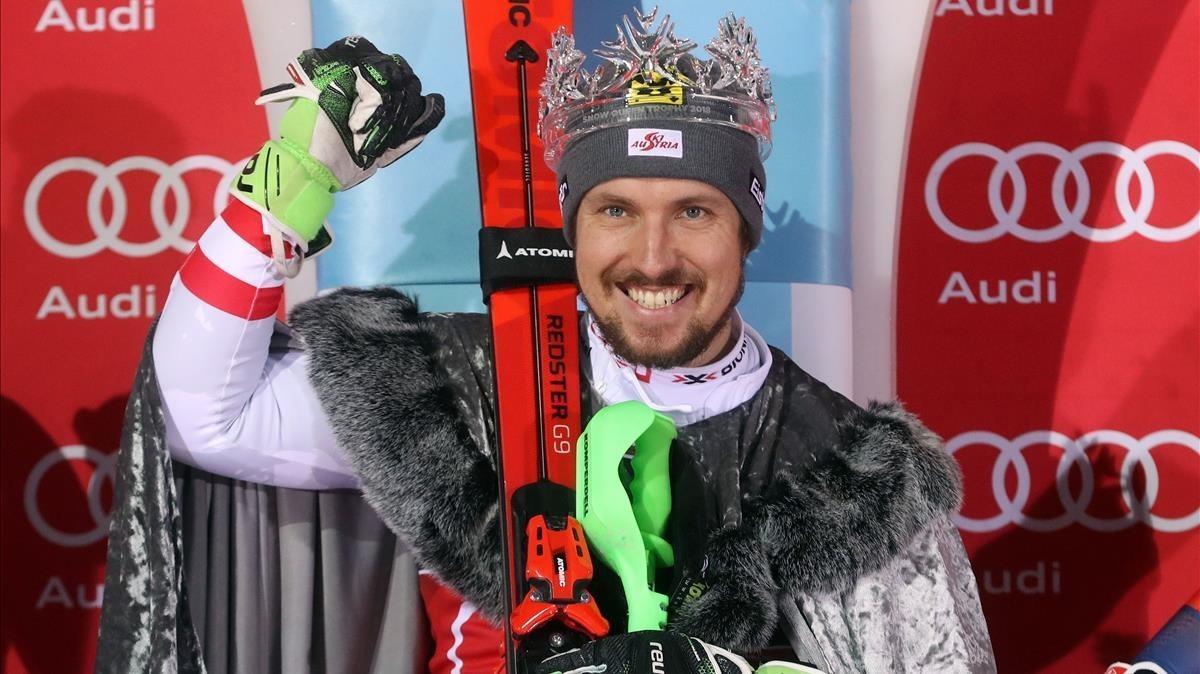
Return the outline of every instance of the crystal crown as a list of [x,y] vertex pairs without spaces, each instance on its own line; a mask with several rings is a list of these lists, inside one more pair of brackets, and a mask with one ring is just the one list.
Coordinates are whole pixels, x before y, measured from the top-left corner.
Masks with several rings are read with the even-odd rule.
[[703,60],[690,53],[697,45],[691,40],[677,38],[669,14],[655,26],[657,7],[645,15],[635,8],[635,21],[626,14],[614,40],[601,43],[602,47],[592,52],[602,61],[590,72],[582,68],[585,57],[562,26],[553,34],[544,78],[540,88],[539,131],[544,143],[546,163],[554,169],[570,141],[593,131],[636,121],[670,120],[712,123],[735,127],[757,138],[762,159],[770,152],[770,125],[776,116],[768,70],[761,64],[755,36],[747,22],[730,14],[719,20],[717,34],[704,48],[712,58]]

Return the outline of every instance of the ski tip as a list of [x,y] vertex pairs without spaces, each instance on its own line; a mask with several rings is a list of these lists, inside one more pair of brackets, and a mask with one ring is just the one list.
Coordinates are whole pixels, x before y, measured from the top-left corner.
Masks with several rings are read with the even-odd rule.
[[526,41],[518,39],[506,52],[505,57],[507,61],[524,61],[533,63],[538,61],[538,54]]

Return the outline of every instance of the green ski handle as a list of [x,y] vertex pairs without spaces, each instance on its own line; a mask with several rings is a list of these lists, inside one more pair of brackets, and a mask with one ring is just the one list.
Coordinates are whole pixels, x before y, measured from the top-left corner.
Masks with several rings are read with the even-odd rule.
[[654,421],[635,441],[636,451],[632,460],[633,478],[629,485],[632,510],[643,539],[657,567],[669,567],[674,565],[673,550],[663,537],[672,506],[669,470],[669,448],[676,435],[674,423],[664,415],[654,412]]
[[[673,549],[662,537],[671,506],[668,464],[670,443],[677,434],[670,418],[636,401],[628,401],[603,408],[592,417],[578,442],[576,512],[593,552],[620,577],[629,612],[628,631],[664,629],[667,619],[666,608],[668,597],[650,588],[655,567],[673,564]],[[619,476],[619,465],[631,446],[635,448],[634,469],[636,473],[630,487],[633,503]]]

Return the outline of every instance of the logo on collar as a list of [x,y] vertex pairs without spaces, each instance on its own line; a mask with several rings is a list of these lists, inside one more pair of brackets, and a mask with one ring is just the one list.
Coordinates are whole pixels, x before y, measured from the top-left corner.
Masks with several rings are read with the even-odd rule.
[[743,337],[740,348],[736,356],[719,370],[700,374],[672,374],[671,383],[680,383],[686,385],[701,384],[716,380],[732,373],[737,369],[744,359],[748,348],[748,338]]
[[682,383],[686,385],[697,384],[718,379],[718,374],[714,372],[699,375],[687,374],[675,374],[672,379],[672,383]]

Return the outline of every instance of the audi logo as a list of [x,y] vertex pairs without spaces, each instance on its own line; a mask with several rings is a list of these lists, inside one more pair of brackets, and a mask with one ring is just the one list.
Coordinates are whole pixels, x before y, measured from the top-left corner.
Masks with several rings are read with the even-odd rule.
[[[1104,141],[1090,142],[1070,151],[1048,142],[1028,142],[1007,151],[986,143],[971,142],[958,145],[944,152],[932,165],[925,181],[924,194],[928,212],[938,227],[952,238],[969,243],[986,243],[1010,234],[1024,241],[1038,243],[1054,241],[1071,234],[1096,242],[1115,242],[1136,233],[1156,242],[1177,242],[1188,238],[1200,231],[1200,211],[1189,220],[1178,225],[1158,226],[1147,221],[1155,202],[1155,183],[1146,161],[1161,154],[1179,157],[1200,168],[1200,151],[1180,141],[1161,140],[1148,143],[1134,150],[1115,142]],[[984,157],[994,162],[987,185],[988,205],[996,222],[983,229],[967,229],[949,219],[941,206],[938,193],[942,177],[956,161],[973,156]],[[1097,155],[1114,156],[1121,162],[1114,183],[1114,198],[1123,222],[1111,227],[1095,228],[1082,221],[1089,208],[1092,189],[1082,161]],[[1051,180],[1051,199],[1058,223],[1048,228],[1030,228],[1020,222],[1027,202],[1027,183],[1018,162],[1032,156],[1047,156],[1059,162]],[[1140,189],[1137,204],[1132,203],[1130,184],[1135,175]],[[1002,186],[1006,181],[1012,186],[1011,202],[1006,205],[1002,197]],[[1068,203],[1066,188],[1068,178],[1074,183],[1076,193],[1072,203]]]
[[[183,237],[192,209],[191,196],[182,175],[195,169],[216,172],[221,177],[212,198],[213,214],[221,213],[228,199],[228,187],[240,167],[213,155],[193,155],[170,164],[155,158],[144,156],[127,157],[107,165],[86,157],[68,157],[52,162],[36,174],[25,193],[24,216],[28,230],[37,243],[50,253],[65,258],[85,258],[107,249],[126,257],[145,257],[157,254],[169,248],[185,253],[191,250],[195,242]],[[45,187],[59,176],[71,172],[81,172],[95,177],[86,196],[86,215],[93,237],[82,244],[61,241],[49,232],[40,215],[40,200]],[[159,237],[146,242],[130,242],[121,238],[129,210],[128,198],[120,178],[129,171],[147,171],[157,176],[150,198],[151,221]],[[168,216],[165,201],[169,192],[175,202],[174,215]],[[105,218],[101,207],[105,194],[111,201],[111,214]]]
[[[1159,491],[1159,470],[1152,453],[1155,448],[1165,445],[1182,445],[1200,454],[1200,437],[1180,430],[1161,430],[1138,439],[1116,430],[1097,430],[1074,440],[1059,432],[1042,430],[1029,432],[1011,440],[988,431],[971,431],[958,435],[947,443],[946,449],[952,456],[967,446],[990,446],[1000,451],[990,477],[993,497],[1000,513],[986,518],[973,518],[960,514],[954,515],[954,522],[962,530],[973,532],[992,532],[1012,523],[1033,531],[1052,532],[1077,523],[1095,531],[1108,532],[1119,531],[1141,522],[1160,532],[1179,533],[1200,527],[1200,508],[1187,515],[1171,518],[1152,513]],[[1095,516],[1087,512],[1096,488],[1095,474],[1085,450],[1096,445],[1120,447],[1126,451],[1120,470],[1121,496],[1129,512],[1119,517],[1105,518]],[[1040,518],[1023,513],[1030,499],[1031,483],[1030,468],[1023,452],[1031,447],[1048,445],[1063,450],[1056,471],[1056,492],[1065,511],[1059,516]],[[1138,497],[1132,487],[1133,470],[1140,464],[1145,478],[1144,496]],[[1081,485],[1078,497],[1072,495],[1068,480],[1072,465],[1077,466],[1081,477]],[[1015,494],[1010,495],[1005,482],[1006,473],[1011,466],[1016,473]]]
[[[36,531],[45,539],[64,547],[82,547],[104,539],[108,533],[110,512],[106,511],[101,501],[101,490],[104,481],[113,482],[117,453],[107,454],[83,445],[71,445],[62,447],[49,453],[36,463],[26,481],[24,492],[24,505],[28,519]],[[48,522],[39,510],[38,497],[43,478],[50,469],[61,463],[70,461],[84,461],[94,465],[94,471],[87,484],[86,498],[89,514],[93,523],[92,528],[82,532],[68,532],[60,530]]]

